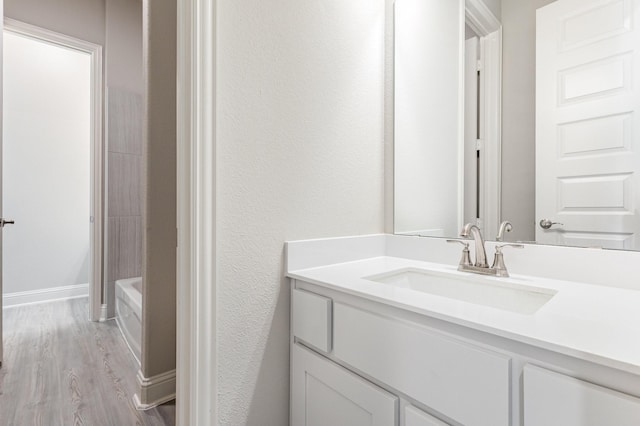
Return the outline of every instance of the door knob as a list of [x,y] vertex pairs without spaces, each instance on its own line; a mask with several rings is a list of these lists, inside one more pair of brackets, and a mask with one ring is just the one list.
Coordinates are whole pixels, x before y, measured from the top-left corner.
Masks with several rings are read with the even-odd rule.
[[13,224],[15,223],[14,220],[10,220],[10,219],[5,220],[4,218],[0,218],[0,228],[1,228],[8,224]]
[[542,219],[539,223],[540,227],[544,229],[549,229],[553,226],[551,225],[563,225],[563,223],[556,222],[552,222],[551,220],[546,219]]

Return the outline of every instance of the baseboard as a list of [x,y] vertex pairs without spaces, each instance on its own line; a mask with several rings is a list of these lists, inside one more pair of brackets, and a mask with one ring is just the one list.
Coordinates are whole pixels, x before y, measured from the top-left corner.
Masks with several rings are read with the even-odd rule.
[[89,283],[69,286],[64,286],[45,289],[20,292],[9,293],[2,295],[3,304],[3,308],[15,307],[34,304],[84,297],[88,297],[89,293]]
[[139,393],[134,394],[133,400],[137,410],[147,410],[172,400],[176,398],[176,370],[174,369],[167,372],[147,378],[143,376],[140,369],[137,374],[137,380],[139,387]]

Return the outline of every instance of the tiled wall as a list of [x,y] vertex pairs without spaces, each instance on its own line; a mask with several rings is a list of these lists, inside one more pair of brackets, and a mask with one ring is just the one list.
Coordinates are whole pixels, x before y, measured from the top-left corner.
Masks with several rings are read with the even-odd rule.
[[115,280],[141,276],[142,272],[142,112],[142,95],[115,88],[108,88],[107,101],[107,152],[107,210],[106,239],[107,243],[105,269],[107,286],[106,291],[109,318],[114,316]]

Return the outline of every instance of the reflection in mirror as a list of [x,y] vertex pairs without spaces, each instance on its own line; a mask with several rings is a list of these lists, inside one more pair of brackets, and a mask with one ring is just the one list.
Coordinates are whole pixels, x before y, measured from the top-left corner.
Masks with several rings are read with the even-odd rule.
[[510,219],[515,226],[508,239],[553,244],[640,250],[639,183],[640,155],[636,146],[640,128],[640,74],[632,68],[639,61],[640,31],[634,25],[640,19],[640,0],[501,0],[500,23],[481,1],[397,0],[395,20],[395,90],[394,103],[395,189],[394,217],[396,233],[451,237],[456,236],[465,222],[477,223],[488,240],[494,239],[500,219]]
[[462,50],[461,41],[464,29],[464,3],[460,1],[422,0],[398,0],[395,4],[394,125],[395,163],[394,190],[395,206],[394,219],[396,233],[438,236],[456,235],[462,221],[461,178],[462,165],[459,153],[462,146],[462,139],[460,106],[462,102],[461,67],[459,60]]

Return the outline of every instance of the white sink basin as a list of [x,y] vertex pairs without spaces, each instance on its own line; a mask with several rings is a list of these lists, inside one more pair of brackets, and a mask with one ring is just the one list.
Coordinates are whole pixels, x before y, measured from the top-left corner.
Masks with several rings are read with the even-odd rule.
[[514,283],[507,279],[462,273],[457,274],[413,268],[407,268],[364,278],[365,279],[401,288],[413,290],[434,295],[523,314],[533,314],[537,311],[555,295],[558,291]]

